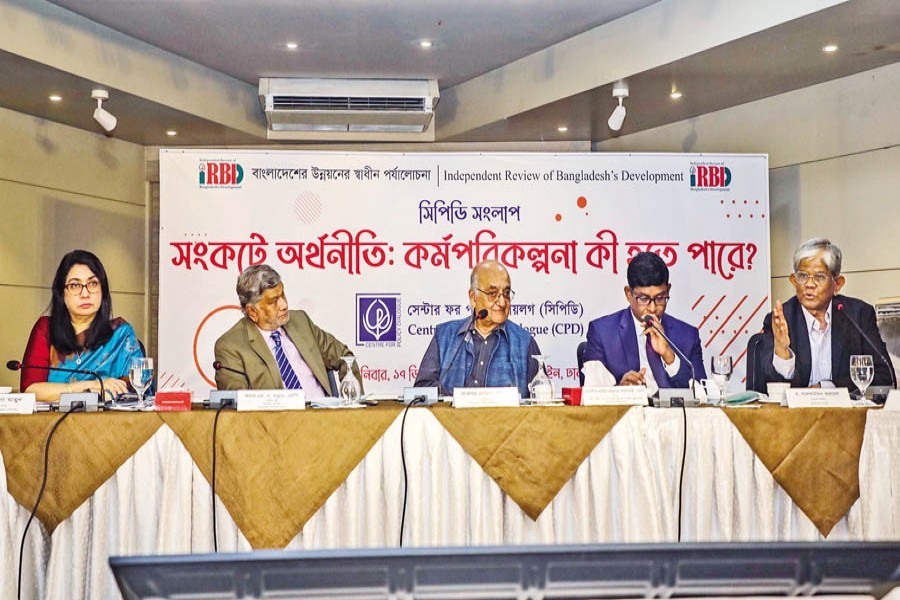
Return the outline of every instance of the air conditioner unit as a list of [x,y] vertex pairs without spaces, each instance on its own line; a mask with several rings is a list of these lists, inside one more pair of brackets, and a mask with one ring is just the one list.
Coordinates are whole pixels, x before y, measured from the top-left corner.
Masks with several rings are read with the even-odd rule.
[[299,78],[262,78],[259,82],[259,96],[268,124],[268,140],[395,140],[434,141],[434,109],[439,99],[437,80],[343,79]]
[[900,296],[877,299],[875,306],[876,312],[876,316],[878,320],[890,318],[900,318]]

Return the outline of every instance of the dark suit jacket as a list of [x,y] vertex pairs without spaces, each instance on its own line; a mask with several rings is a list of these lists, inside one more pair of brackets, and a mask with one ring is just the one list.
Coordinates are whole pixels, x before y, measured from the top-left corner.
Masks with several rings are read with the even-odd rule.
[[[215,342],[215,358],[225,366],[246,372],[249,378],[249,389],[280,389],[284,387],[274,356],[254,323],[246,315]],[[347,371],[341,357],[353,354],[349,348],[329,333],[316,326],[303,310],[290,311],[290,319],[283,329],[296,347],[327,395],[331,394],[327,370],[340,370],[341,378]],[[248,389],[248,383],[243,376],[221,369],[215,373],[217,386],[220,390]],[[362,389],[362,382],[356,364],[353,371]]]
[[[587,344],[584,355],[584,361],[600,360],[615,378],[618,383],[627,371],[640,371],[640,359],[636,331],[630,307],[618,312],[602,317],[590,322],[587,335]],[[693,365],[698,380],[706,377],[698,329],[664,313],[662,320],[663,329],[667,335],[690,360]],[[664,381],[656,381],[660,388],[688,388],[691,375],[691,368],[682,357],[680,368],[677,374],[671,378],[664,373]],[[654,360],[649,355],[647,360]]]
[[[836,295],[832,301],[832,332],[831,336],[832,354],[832,382],[838,387],[857,389],[850,378],[849,369],[850,356],[856,354],[872,354],[875,368],[873,385],[891,385],[892,381],[888,368],[875,353],[887,357],[887,350],[878,330],[874,308],[860,299]],[[795,356],[795,374],[790,381],[792,387],[808,387],[811,373],[811,353],[808,330],[802,307],[795,296],[783,304],[784,315],[788,325],[791,348]],[[761,388],[769,381],[787,382],[773,367],[774,341],[771,324],[772,314],[768,313],[764,321],[763,337],[759,345],[758,354],[763,380]],[[870,339],[877,345],[877,349],[870,346],[848,320],[848,315],[854,319]],[[837,305],[843,303],[845,314],[836,309]]]

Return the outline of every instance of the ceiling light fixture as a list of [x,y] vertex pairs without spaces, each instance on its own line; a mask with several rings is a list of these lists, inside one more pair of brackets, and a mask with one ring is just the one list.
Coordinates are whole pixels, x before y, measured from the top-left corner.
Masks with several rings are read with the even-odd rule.
[[432,48],[433,44],[434,43],[430,40],[424,39],[419,42],[419,46],[424,49]]
[[558,127],[558,131],[561,133],[564,133],[568,131],[568,127],[564,125]]
[[106,110],[102,108],[102,102],[109,99],[109,94],[107,90],[101,89],[94,89],[91,94],[91,98],[97,101],[97,107],[93,114],[94,121],[97,121],[106,132],[111,132],[117,126],[117,118]]
[[52,102],[58,102],[62,101],[62,96],[54,94],[49,96],[49,100]]
[[670,94],[670,98],[673,100],[677,100],[682,98],[683,94],[681,92],[677,90],[673,90]]
[[622,128],[626,115],[626,110],[623,104],[623,99],[628,97],[629,93],[628,87],[626,83],[621,81],[614,84],[612,94],[614,98],[618,99],[618,104],[613,111],[608,120],[608,125],[611,130],[618,131]]
[[297,42],[287,42],[285,45],[288,50],[294,50],[298,49],[299,45]]
[[839,48],[836,44],[830,44],[823,46],[822,51],[826,53],[832,53],[836,52]]
[[166,135],[170,137],[173,137],[177,135],[177,131],[175,130],[171,130],[171,129],[166,131]]

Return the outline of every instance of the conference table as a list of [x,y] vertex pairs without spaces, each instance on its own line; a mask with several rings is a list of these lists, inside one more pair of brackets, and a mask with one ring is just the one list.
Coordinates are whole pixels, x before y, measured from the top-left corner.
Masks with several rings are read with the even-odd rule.
[[[50,448],[50,467],[42,505],[26,539],[23,567],[23,598],[119,598],[107,561],[113,555],[208,553],[270,548],[308,549],[394,547],[403,546],[430,546],[722,541],[900,540],[900,413],[875,409],[788,409],[779,407],[659,409],[647,407],[541,407],[454,409],[447,406],[404,408],[394,404],[362,409],[221,413],[217,426],[215,510],[211,493],[214,411],[71,414],[58,428]],[[59,414],[0,417],[0,487],[7,495],[0,507],[0,595],[14,598],[20,538],[40,486],[45,439]]]

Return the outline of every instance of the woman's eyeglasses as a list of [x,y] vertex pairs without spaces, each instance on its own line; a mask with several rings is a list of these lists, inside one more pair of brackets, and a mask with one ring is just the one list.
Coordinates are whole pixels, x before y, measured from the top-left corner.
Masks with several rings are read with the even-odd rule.
[[81,295],[84,289],[87,289],[89,293],[95,293],[100,289],[101,285],[98,280],[91,280],[86,283],[74,282],[67,283],[64,287],[68,294],[75,296]]

